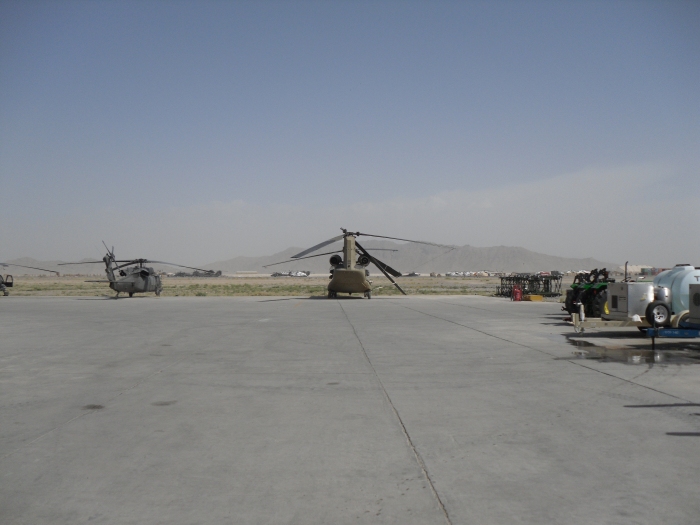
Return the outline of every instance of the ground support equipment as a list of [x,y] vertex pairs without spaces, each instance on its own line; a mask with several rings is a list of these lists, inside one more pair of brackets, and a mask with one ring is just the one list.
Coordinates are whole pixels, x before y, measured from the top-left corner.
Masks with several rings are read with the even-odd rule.
[[528,274],[520,274],[501,278],[501,284],[496,290],[496,296],[512,297],[514,288],[519,286],[524,295],[540,295],[546,297],[556,297],[561,296],[561,290],[562,276],[544,276]]
[[582,321],[580,314],[574,313],[572,316],[572,323],[576,333],[583,333],[586,328],[612,328],[627,327],[648,328],[649,324],[645,320],[637,321],[632,320],[616,321],[607,321],[600,318],[595,318],[585,317]]
[[673,338],[696,338],[700,337],[700,328],[647,328],[645,332],[646,337]]

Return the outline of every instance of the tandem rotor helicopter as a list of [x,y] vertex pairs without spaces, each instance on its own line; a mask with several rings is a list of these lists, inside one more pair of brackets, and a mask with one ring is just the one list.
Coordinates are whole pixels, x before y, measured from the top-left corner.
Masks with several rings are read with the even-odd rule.
[[[362,293],[366,298],[371,299],[372,288],[367,267],[370,263],[374,264],[403,295],[407,294],[393,278],[402,276],[401,272],[395,270],[372,255],[355,240],[360,236],[396,240],[445,248],[454,249],[454,247],[434,243],[355,232],[350,232],[341,227],[343,234],[318,244],[295,255],[290,260],[263,266],[265,267],[292,262],[298,260],[333,254],[330,259],[331,269],[330,281],[328,285],[328,298],[336,298],[338,293]],[[321,248],[342,239],[344,244],[342,249],[315,255],[307,255]],[[341,252],[342,256],[337,253]]]
[[[0,294],[7,297],[10,293],[6,289],[14,286],[14,280],[13,276],[8,274],[3,277],[0,273]],[[0,267],[5,267],[5,268],[10,266],[38,270],[47,272],[54,273],[58,276],[60,273],[52,270],[28,266],[6,263],[0,263]]]
[[117,260],[114,254],[114,247],[111,251],[104,242],[107,253],[101,261],[95,261],[62,263],[58,265],[104,263],[106,267],[107,280],[90,280],[85,282],[108,283],[110,288],[117,292],[115,298],[119,297],[120,293],[127,293],[132,298],[134,293],[142,293],[155,292],[156,296],[160,296],[162,289],[161,276],[151,267],[144,266],[149,263],[162,264],[201,271],[214,276],[214,271],[207,270],[165,262],[145,259]]

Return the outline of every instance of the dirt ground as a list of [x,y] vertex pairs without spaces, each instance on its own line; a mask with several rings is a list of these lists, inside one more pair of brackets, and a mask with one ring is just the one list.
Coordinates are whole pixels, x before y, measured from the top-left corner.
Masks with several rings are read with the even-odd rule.
[[[327,294],[328,276],[314,276],[305,278],[258,276],[191,278],[163,277],[163,296],[322,296]],[[106,283],[90,283],[85,280],[103,278],[96,276],[16,276],[14,287],[9,289],[10,295],[15,296],[98,296],[115,294]],[[408,294],[421,295],[429,294],[444,295],[494,295],[501,279],[493,277],[401,277],[396,280]],[[373,295],[395,295],[401,293],[383,276],[372,275]]]

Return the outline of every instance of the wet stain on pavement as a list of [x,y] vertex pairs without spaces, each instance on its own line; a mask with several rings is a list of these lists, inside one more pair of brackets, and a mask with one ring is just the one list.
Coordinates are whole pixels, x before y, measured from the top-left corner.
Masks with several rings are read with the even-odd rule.
[[104,408],[104,406],[103,405],[95,404],[89,404],[82,407],[83,410],[99,410]]
[[167,406],[175,404],[178,401],[174,400],[170,400],[172,401],[159,401],[151,403],[152,406]]
[[[577,349],[572,352],[575,359],[597,360],[601,362],[611,362],[624,363],[632,365],[649,364],[653,365],[674,364],[679,365],[700,364],[700,352],[692,345],[685,344],[681,347],[673,347],[661,350],[642,347],[615,347],[611,348],[597,345],[589,341],[571,338],[567,338],[567,342]],[[570,356],[556,359],[571,360]]]

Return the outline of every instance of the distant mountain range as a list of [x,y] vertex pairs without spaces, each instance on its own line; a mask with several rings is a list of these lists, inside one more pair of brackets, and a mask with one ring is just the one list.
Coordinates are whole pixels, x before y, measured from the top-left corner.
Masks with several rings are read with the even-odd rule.
[[[486,247],[462,246],[449,251],[443,248],[410,243],[396,243],[389,241],[362,241],[362,245],[375,257],[404,273],[414,271],[420,273],[458,271],[475,271],[484,270],[512,272],[558,271],[589,269],[605,267],[616,268],[616,263],[605,262],[590,258],[565,258],[538,253],[519,247]],[[314,273],[328,272],[330,255],[281,264],[266,268],[262,266],[287,260],[305,248],[292,247],[273,255],[257,257],[238,257],[205,265],[205,269],[221,270],[225,273],[232,273],[238,271],[257,271],[261,273],[270,273],[274,271],[303,270],[310,270]],[[342,241],[319,250],[322,253],[342,248]],[[397,251],[373,251],[371,248]]]
[[[365,241],[361,243],[375,257],[404,273],[414,271],[420,273],[458,271],[492,271],[521,272],[583,270],[605,267],[616,268],[619,264],[588,258],[565,258],[533,252],[524,248],[503,246],[487,247],[461,246],[451,250],[424,245],[386,241]],[[283,251],[271,255],[256,257],[241,256],[205,265],[201,268],[231,273],[239,271],[255,271],[261,273],[271,273],[275,271],[309,270],[313,273],[324,273],[328,271],[330,255],[289,262],[265,268],[263,266],[287,260],[305,248],[291,247]],[[41,261],[26,257],[2,262],[27,266],[34,266],[57,271],[63,274],[85,274],[104,275],[104,263],[64,266],[58,266],[62,261]],[[15,267],[0,268],[3,274],[8,273],[16,275],[39,275],[40,271]],[[342,249],[342,241],[318,250],[323,253]],[[179,270],[161,265],[154,265],[158,270],[173,271]]]

